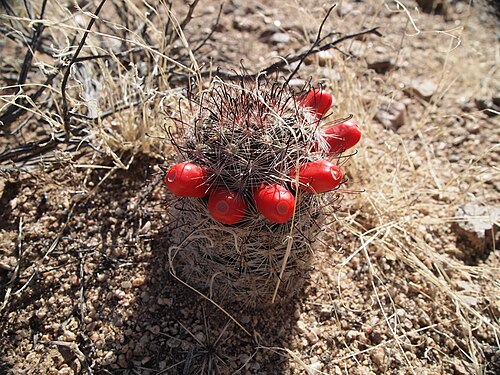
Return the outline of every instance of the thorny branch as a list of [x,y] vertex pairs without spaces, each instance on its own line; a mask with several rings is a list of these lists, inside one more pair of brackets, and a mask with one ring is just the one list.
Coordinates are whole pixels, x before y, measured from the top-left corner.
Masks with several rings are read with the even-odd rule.
[[358,37],[363,35],[370,34],[374,34],[378,36],[383,36],[378,30],[378,26],[373,28],[369,29],[358,32],[357,33],[347,34],[331,42],[318,47],[313,48],[303,53],[291,56],[271,65],[260,72],[261,74],[264,73],[268,74],[276,72],[281,70],[290,64],[299,61],[301,61],[308,56],[315,54],[319,52],[328,50],[334,48],[338,44],[346,40]]

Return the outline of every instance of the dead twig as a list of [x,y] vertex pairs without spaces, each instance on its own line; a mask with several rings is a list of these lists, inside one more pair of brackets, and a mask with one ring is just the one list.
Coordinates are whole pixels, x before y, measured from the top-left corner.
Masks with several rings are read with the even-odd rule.
[[[286,66],[298,61],[302,61],[309,56],[315,54],[319,52],[324,51],[335,48],[336,45],[349,39],[355,38],[363,35],[370,34],[374,34],[378,36],[382,36],[382,34],[378,31],[378,27],[374,27],[374,28],[363,30],[359,32],[345,35],[329,43],[327,43],[318,47],[314,47],[305,52],[299,54],[293,55],[289,57],[279,61],[265,68],[258,73],[262,74],[263,73],[268,74],[276,72],[282,70]],[[295,72],[289,76],[292,77]]]
[[23,221],[20,217],[18,229],[17,250],[17,262],[10,279],[6,286],[6,291],[2,305],[0,307],[0,313],[2,313],[6,308],[8,304],[10,297],[12,293],[13,286],[17,279],[19,275],[20,265],[23,252],[22,248],[23,240]]
[[96,10],[88,25],[84,34],[64,74],[61,86],[62,98],[62,114],[63,124],[67,141],[69,140],[71,132],[70,125],[69,121],[71,116],[71,113],[68,108],[68,102],[66,92],[66,88],[69,77],[71,70],[72,65],[75,63],[77,58],[83,47],[93,25],[97,19],[100,12],[106,1],[107,0],[102,0],[96,9]]
[[209,33],[197,46],[193,48],[193,53],[196,52],[208,42],[212,37],[216,29],[219,24],[223,8],[223,3],[219,6],[219,11],[216,20],[213,25]]
[[[45,27],[44,23],[37,22],[30,38],[30,42],[27,46],[27,50],[20,70],[16,86],[21,91],[22,87],[26,82],[28,74],[32,67],[32,63],[35,52],[37,51],[41,43],[41,37]],[[21,99],[18,97],[7,109],[5,113],[0,117],[0,121],[6,129],[11,123],[25,112],[22,108],[26,106],[26,100]],[[38,21],[42,20],[44,16],[47,0],[44,0],[41,5],[41,9]]]
[[[87,312],[87,307],[85,293],[85,271],[84,266],[87,255],[83,253],[79,252],[78,254],[79,258],[79,272],[80,282],[79,301],[77,307],[79,315],[80,325],[81,328],[79,332],[80,336],[90,345],[85,347],[86,352],[90,351],[93,354],[95,354],[95,348],[93,343],[88,336],[86,332],[85,326],[85,319]],[[88,373],[91,374],[93,365],[88,359],[88,356],[80,350],[83,355],[83,361],[79,358],[82,365],[86,365]]]
[[[19,86],[23,85],[26,81],[27,76],[32,64],[32,60],[34,56],[34,52],[37,50],[37,46],[40,42],[40,38],[45,26],[43,23],[37,23],[33,32],[31,39],[31,43],[29,46],[23,62],[21,71],[19,76],[18,83]],[[42,19],[44,15],[47,2],[47,0],[43,0],[39,18],[38,17],[38,21]]]
[[189,6],[186,16],[180,24],[180,29],[182,30],[186,29],[185,28],[189,23],[192,20],[192,16],[195,9],[199,1],[200,0],[194,0]]
[[317,36],[314,42],[311,46],[309,50],[300,59],[298,64],[294,70],[289,76],[286,81],[287,85],[289,82],[298,71],[306,57],[309,56],[316,46],[320,43],[322,30],[326,21],[329,17],[330,14],[337,4],[334,4],[334,5],[330,7],[322,21],[318,30]]
[[[207,77],[213,75],[228,81],[235,80],[240,80],[243,78],[254,78],[262,74],[272,74],[283,70],[291,64],[298,61],[302,61],[306,58],[319,52],[336,48],[337,45],[347,40],[368,34],[373,34],[379,36],[383,35],[378,31],[378,27],[368,29],[358,32],[344,35],[333,41],[320,46],[314,46],[307,51],[286,57],[261,70],[257,73],[245,73],[218,69],[215,73],[210,69],[204,70],[199,73],[203,77]],[[170,80],[171,83],[178,83],[189,80],[191,76],[179,74],[179,73]],[[290,75],[289,79],[294,75]]]
[[66,145],[65,152],[79,150],[83,146],[89,147],[99,154],[102,151],[95,147],[92,143],[84,139],[84,135],[79,127],[77,131],[79,136],[71,138],[68,142],[65,138],[48,136],[38,141],[31,142],[6,150],[0,154],[0,165],[4,164],[19,163],[26,163],[31,161],[37,157],[41,157],[46,154],[57,149],[62,145]]

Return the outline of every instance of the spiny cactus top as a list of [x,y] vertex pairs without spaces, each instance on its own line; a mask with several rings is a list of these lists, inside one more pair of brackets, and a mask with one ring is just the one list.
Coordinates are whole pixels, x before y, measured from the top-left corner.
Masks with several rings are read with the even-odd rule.
[[175,143],[183,160],[169,169],[165,178],[167,188],[177,196],[207,199],[207,209],[213,219],[226,225],[241,225],[254,214],[261,215],[272,223],[281,224],[290,220],[298,208],[300,194],[319,194],[335,189],[341,184],[343,177],[340,168],[331,161],[356,144],[360,140],[361,134],[357,124],[351,121],[327,121],[327,113],[332,103],[332,96],[318,87],[304,94],[295,95],[286,84],[276,80],[261,79],[254,81],[242,81],[237,84],[218,81],[199,98],[199,111],[194,121],[194,125],[183,141]]

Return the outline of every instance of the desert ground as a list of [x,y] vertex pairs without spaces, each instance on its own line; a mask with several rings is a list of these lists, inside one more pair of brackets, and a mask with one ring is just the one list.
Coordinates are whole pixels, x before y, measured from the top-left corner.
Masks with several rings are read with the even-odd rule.
[[[0,1],[0,374],[419,374],[500,374],[500,261],[498,228],[500,217],[500,15],[495,1],[428,0],[288,1],[201,0],[192,2],[159,0]],[[321,86],[335,97],[330,113],[331,118],[354,117],[364,134],[354,153],[342,163],[350,180],[337,191],[341,199],[313,245],[312,266],[301,291],[287,302],[251,308],[214,300],[171,271],[169,249],[177,243],[170,236],[172,196],[165,187],[163,167],[173,163],[175,151],[167,133],[183,112],[188,125],[192,99],[218,78],[230,83],[242,75],[287,76],[296,68],[291,87]]]

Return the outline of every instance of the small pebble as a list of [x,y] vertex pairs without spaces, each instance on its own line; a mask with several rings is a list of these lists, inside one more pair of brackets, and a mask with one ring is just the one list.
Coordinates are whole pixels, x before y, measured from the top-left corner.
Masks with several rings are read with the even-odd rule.
[[201,343],[203,344],[205,342],[206,338],[204,333],[203,332],[199,332],[195,334],[196,339]]
[[121,368],[127,368],[128,366],[128,364],[126,356],[127,355],[121,354],[118,356],[117,363]]
[[123,299],[124,298],[126,294],[123,290],[117,289],[113,292],[113,293],[115,297],[119,299]]
[[144,277],[134,277],[136,278],[132,279],[132,286],[135,287],[139,287],[145,284],[145,282],[146,282]]
[[158,305],[163,306],[168,306],[168,307],[172,306],[173,302],[173,299],[171,298],[167,298],[159,297],[157,300]]
[[465,303],[472,307],[477,306],[478,302],[478,301],[475,297],[463,295],[462,294],[461,298]]
[[359,332],[358,332],[354,330],[350,330],[348,331],[346,336],[348,340],[352,341],[356,339],[359,335]]
[[132,287],[132,282],[131,282],[127,280],[120,283],[121,287],[121,288],[127,290],[127,289],[131,289]]
[[117,358],[116,354],[112,351],[108,351],[104,356],[102,361],[102,365],[107,366],[108,366],[115,363],[117,359]]
[[72,342],[76,341],[76,334],[74,332],[67,330],[64,333],[64,340],[68,342]]
[[60,375],[71,375],[73,374],[73,370],[70,368],[66,366],[58,370],[57,374]]
[[367,65],[369,69],[373,69],[376,72],[380,74],[385,74],[394,67],[394,65],[391,59],[391,55],[389,50],[383,47],[379,47],[369,54],[366,58]]
[[318,342],[319,340],[318,336],[317,335],[314,331],[308,331],[305,335],[310,344],[314,344]]
[[370,354],[370,357],[375,365],[376,365],[380,370],[383,365],[385,360],[385,353],[383,348],[375,348],[377,349],[373,349]]
[[270,41],[271,44],[284,44],[289,42],[290,40],[290,35],[286,33],[278,32],[276,33],[275,33],[271,36]]
[[437,89],[437,85],[432,81],[427,79],[418,80],[412,81],[406,91],[406,92],[410,94],[421,98],[427,101],[433,96]]
[[343,17],[347,15],[353,11],[354,7],[355,6],[351,3],[346,1],[341,1],[339,5],[336,8],[337,14],[341,17]]
[[296,327],[298,332],[302,334],[305,334],[309,331],[308,330],[304,322],[302,321],[298,321]]
[[335,55],[334,57],[334,54],[332,52],[327,50],[328,51],[321,51],[317,53],[318,62],[320,66],[323,66],[328,65],[333,63]]
[[382,103],[374,118],[388,128],[392,129],[394,131],[398,130],[401,126],[405,124],[406,118],[406,105],[400,102],[388,100],[385,100],[385,103]]

